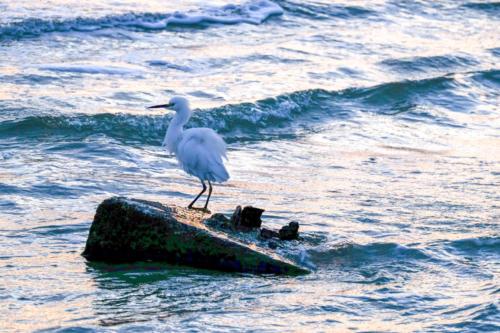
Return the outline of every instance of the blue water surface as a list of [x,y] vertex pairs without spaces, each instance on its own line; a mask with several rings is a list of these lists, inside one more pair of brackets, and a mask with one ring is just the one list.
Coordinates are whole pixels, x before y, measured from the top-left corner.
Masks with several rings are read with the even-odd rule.
[[[319,332],[500,332],[500,44],[500,3],[489,1],[338,1],[334,0],[188,1],[177,2],[125,0],[45,1],[0,1],[0,288],[0,332],[148,332],[152,331]],[[174,157],[160,146],[172,114],[146,106],[168,102],[173,95],[188,97],[195,112],[187,127],[212,127],[228,142],[230,180],[215,187],[210,209],[230,215],[238,204],[264,208],[263,224],[276,229],[294,219],[300,222],[301,239],[279,247],[276,252],[310,269],[312,274],[298,277],[261,276],[222,273],[156,263],[114,265],[86,262],[82,253],[97,204],[114,194],[186,206],[200,189],[199,181],[180,170]]]

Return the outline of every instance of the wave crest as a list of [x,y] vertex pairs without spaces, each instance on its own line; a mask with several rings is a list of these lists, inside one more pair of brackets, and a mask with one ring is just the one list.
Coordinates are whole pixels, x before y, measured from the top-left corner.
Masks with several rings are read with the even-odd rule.
[[[458,83],[453,74],[426,79],[384,83],[376,86],[351,88],[339,91],[330,91],[319,89],[299,91],[250,103],[230,104],[210,109],[195,110],[187,127],[210,127],[222,134],[229,143],[234,142],[259,141],[278,139],[292,139],[311,132],[318,126],[335,119],[342,120],[350,119],[357,111],[370,112],[392,116],[401,115],[411,121],[431,122],[443,126],[460,126],[454,120],[440,113],[432,114],[432,108],[426,108],[427,104],[439,105],[444,108],[454,107],[449,112],[466,111],[476,103],[468,97],[454,93]],[[0,122],[0,137],[13,137],[26,138],[51,135],[60,136],[76,136],[76,140],[86,135],[101,134],[127,142],[135,142],[147,144],[160,144],[171,116],[124,114],[105,114],[89,115],[75,114],[77,115],[33,116],[22,119]],[[468,73],[469,79],[493,86],[497,86],[498,70]]]
[[430,256],[420,249],[408,247],[394,243],[374,243],[363,245],[348,242],[335,245],[332,247],[326,247],[321,246],[307,250],[310,260],[317,265],[326,265],[334,263],[340,263],[357,266],[362,265],[368,262],[393,261],[426,260],[431,260]]
[[177,12],[167,14],[151,13],[130,13],[118,15],[110,15],[99,18],[91,18],[81,17],[65,20],[30,18],[0,26],[0,40],[19,40],[25,38],[33,38],[49,33],[83,32],[89,33],[105,29],[117,28],[134,31],[164,30],[173,25],[182,26],[205,26],[213,24],[238,24],[242,23],[255,24],[260,24],[271,16],[283,15],[283,9],[275,3],[267,0],[262,0],[255,3],[250,3],[239,5],[227,5],[222,7],[208,8],[198,12],[191,12],[187,13]]

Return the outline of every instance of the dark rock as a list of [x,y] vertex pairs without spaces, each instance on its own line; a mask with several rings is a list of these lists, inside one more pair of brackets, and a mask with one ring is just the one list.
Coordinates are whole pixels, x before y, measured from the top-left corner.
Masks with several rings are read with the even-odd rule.
[[231,226],[233,230],[237,230],[241,231],[248,232],[256,228],[260,228],[262,223],[261,216],[264,211],[263,209],[257,208],[251,206],[247,206],[242,209],[241,210],[241,206],[237,206],[237,207],[231,218]]
[[224,222],[228,222],[230,221],[225,215],[220,213],[215,213],[217,214],[214,214],[209,218],[214,219]]
[[276,249],[278,246],[278,244],[274,241],[269,241],[268,245],[270,249],[271,248],[272,249]]
[[140,261],[159,261],[217,270],[259,273],[294,274],[308,273],[305,269],[267,250],[254,246],[250,247],[224,233],[209,229],[202,221],[207,216],[200,212],[174,206],[165,206],[159,203],[141,200],[115,197],[103,201],[98,207],[90,230],[85,249],[82,255],[91,261],[101,261],[113,263],[118,263]]
[[218,229],[230,230],[231,226],[230,223],[230,219],[229,219],[224,215],[220,213],[217,213],[212,215],[209,219],[205,220],[205,224],[210,227]]
[[250,206],[247,206],[243,208],[240,219],[240,225],[243,226],[251,228],[260,228],[262,223],[261,218],[261,216],[264,211],[263,209],[258,208]]
[[275,237],[275,238],[279,238],[279,233],[275,231],[264,228],[263,227],[260,231],[260,237],[265,239],[269,239]]
[[232,215],[231,220],[231,227],[234,231],[238,229],[241,213],[242,211],[241,206],[237,206],[235,210]]
[[298,235],[299,223],[295,221],[291,221],[288,226],[283,226],[279,231],[279,238],[282,240],[289,240],[298,239]]

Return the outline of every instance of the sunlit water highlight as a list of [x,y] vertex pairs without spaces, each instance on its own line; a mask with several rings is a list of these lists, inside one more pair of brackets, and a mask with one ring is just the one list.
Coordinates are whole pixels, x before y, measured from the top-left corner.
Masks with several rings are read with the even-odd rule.
[[[418,331],[455,332],[500,330],[499,294],[500,290],[500,112],[500,36],[498,3],[464,1],[418,2],[384,1],[307,1],[203,2],[123,1],[33,1],[0,2],[0,211],[0,331],[245,331]],[[175,94],[188,97],[196,111],[188,125],[213,127],[228,143],[230,181],[215,187],[211,209],[229,214],[237,204],[251,204],[265,209],[264,224],[275,229],[292,219],[300,221],[303,241],[278,249],[279,253],[312,269],[311,275],[294,278],[217,273],[189,268],[148,263],[115,266],[87,263],[81,255],[97,203],[115,194],[186,205],[199,189],[198,181],[179,171],[175,159],[160,147],[170,116],[144,107],[166,102]]]

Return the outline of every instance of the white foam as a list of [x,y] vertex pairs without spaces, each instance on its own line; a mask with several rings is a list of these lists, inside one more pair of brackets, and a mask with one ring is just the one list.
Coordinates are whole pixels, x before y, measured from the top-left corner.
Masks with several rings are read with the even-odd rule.
[[299,247],[299,264],[300,264],[306,267],[314,270],[318,268],[317,267],[312,261],[307,251],[303,245],[301,244]]
[[248,5],[247,9],[247,13],[253,22],[248,22],[250,23],[259,24],[270,16],[275,15],[282,15],[284,11],[280,6],[274,3],[269,1],[263,0],[264,1],[259,1],[257,5]]
[[15,153],[13,152],[6,151],[8,152],[4,152],[0,154],[0,160],[7,160],[15,156]]
[[204,23],[235,24],[241,23],[260,24],[269,17],[273,15],[282,15],[284,11],[280,6],[270,1],[262,0],[256,3],[237,5],[228,4],[222,7],[205,9],[203,13],[187,13],[176,12],[172,14],[165,19],[153,22],[138,19],[134,24],[148,29],[164,29],[170,24],[188,25]]

